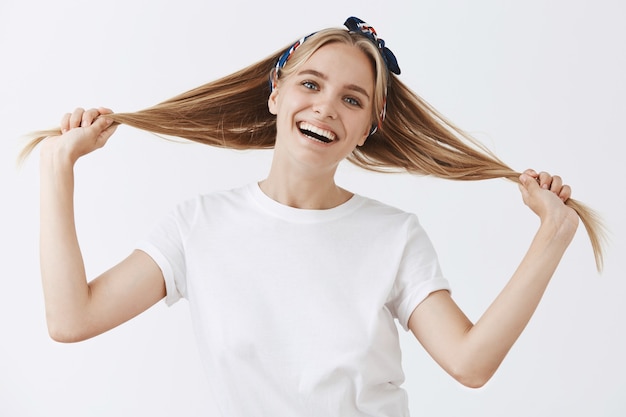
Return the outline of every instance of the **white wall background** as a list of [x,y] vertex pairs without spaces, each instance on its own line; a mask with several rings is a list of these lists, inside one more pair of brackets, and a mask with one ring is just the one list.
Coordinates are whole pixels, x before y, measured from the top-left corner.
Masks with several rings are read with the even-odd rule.
[[[573,186],[575,196],[601,212],[613,233],[603,276],[597,275],[587,238],[582,226],[558,270],[537,313],[495,377],[480,391],[462,388],[439,369],[410,335],[403,335],[407,387],[414,416],[626,416],[626,317],[624,157],[626,106],[626,4],[620,0],[440,1],[379,0],[294,2],[283,0],[218,2],[179,0],[85,2],[77,0],[42,1],[4,0],[0,4],[0,196],[0,289],[0,416],[213,416],[184,301],[168,309],[162,302],[138,318],[100,337],[74,345],[57,344],[47,337],[38,267],[38,174],[36,154],[18,172],[13,165],[21,133],[56,125],[61,115],[75,107],[109,106],[118,111],[138,110],[258,60],[300,36],[326,26],[340,26],[348,15],[356,15],[373,24],[399,58],[404,80],[451,119],[483,140],[516,170],[532,167],[561,174]],[[77,168],[76,203],[78,228],[88,272],[92,277],[122,259],[149,228],[178,202],[197,193],[226,188],[263,178],[271,155],[267,152],[240,153],[165,142],[145,133],[122,126],[106,148],[81,160]],[[476,320],[511,274],[529,242],[538,222],[522,203],[516,186],[502,180],[465,184],[400,176],[372,175],[346,165],[339,174],[340,182],[350,189],[419,214],[436,245],[457,302]]]

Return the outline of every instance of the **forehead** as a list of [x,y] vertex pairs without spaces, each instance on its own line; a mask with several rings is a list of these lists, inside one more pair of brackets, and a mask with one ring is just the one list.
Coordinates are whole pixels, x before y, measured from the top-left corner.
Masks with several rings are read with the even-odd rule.
[[298,72],[304,71],[308,69],[314,69],[322,73],[328,78],[360,85],[363,88],[370,92],[373,91],[375,82],[375,74],[373,64],[370,58],[358,46],[335,42],[323,46],[313,53],[306,62],[304,62]]

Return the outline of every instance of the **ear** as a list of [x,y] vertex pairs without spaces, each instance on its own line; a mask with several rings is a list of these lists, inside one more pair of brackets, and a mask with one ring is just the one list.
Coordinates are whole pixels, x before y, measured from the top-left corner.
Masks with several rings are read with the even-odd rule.
[[272,69],[269,76],[270,80],[270,84],[271,92],[270,96],[268,98],[268,108],[271,114],[277,115],[277,92],[278,82],[277,71],[276,69]]
[[270,95],[268,99],[268,108],[271,114],[276,115],[277,115],[277,104],[278,88],[274,88]]
[[366,131],[366,132],[358,143],[357,145],[360,147],[361,146],[363,146],[369,136],[369,131],[370,130]]
[[366,141],[369,137],[371,133],[372,129],[371,126],[367,128],[363,134],[362,138],[359,141],[357,145],[360,147],[361,146],[363,146]]

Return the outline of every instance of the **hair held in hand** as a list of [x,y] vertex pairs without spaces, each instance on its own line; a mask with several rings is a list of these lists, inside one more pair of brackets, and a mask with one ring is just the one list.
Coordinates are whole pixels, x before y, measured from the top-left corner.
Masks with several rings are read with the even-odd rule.
[[[372,120],[379,122],[379,127],[362,146],[356,148],[347,160],[367,170],[382,172],[406,172],[418,175],[426,175],[450,180],[469,181],[504,178],[518,183],[520,174],[509,167],[484,146],[450,122],[403,83],[397,75],[384,70],[385,62],[374,44],[362,36],[340,29],[327,29],[317,33],[297,48],[283,69],[277,70],[276,63],[287,48],[239,71],[191,90],[153,106],[137,112],[107,114],[115,123],[127,125],[160,135],[176,137],[216,147],[244,150],[273,148],[276,135],[276,118],[268,110],[267,103],[272,84],[267,80],[275,76],[278,81],[292,73],[318,49],[324,45],[335,42],[343,42],[360,47],[371,60],[375,70],[376,82]],[[589,235],[598,270],[602,270],[605,230],[598,215],[584,204],[570,198],[565,203],[577,212]],[[61,134],[59,128],[32,133],[20,156],[21,161],[46,137]],[[385,122],[380,123],[382,114]]]

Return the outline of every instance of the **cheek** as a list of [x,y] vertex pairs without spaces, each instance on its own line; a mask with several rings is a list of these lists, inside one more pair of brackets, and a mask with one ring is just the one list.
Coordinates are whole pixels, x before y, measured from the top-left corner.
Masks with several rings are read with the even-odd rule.
[[366,138],[368,137],[370,132],[372,128],[372,123],[373,123],[370,117],[364,117],[361,122],[361,134]]
[[275,90],[270,96],[268,103],[268,108],[271,113],[278,116],[283,115],[287,116],[301,110],[310,104],[307,100],[306,95],[300,94],[296,91],[285,86],[282,89],[280,93],[275,93],[279,90]]

